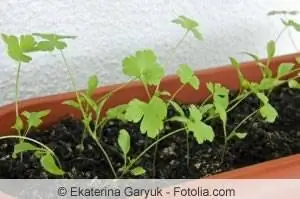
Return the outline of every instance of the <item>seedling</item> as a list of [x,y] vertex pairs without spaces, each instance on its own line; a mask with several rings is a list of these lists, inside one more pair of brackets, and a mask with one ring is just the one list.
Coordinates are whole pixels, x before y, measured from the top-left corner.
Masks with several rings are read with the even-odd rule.
[[[13,158],[17,158],[17,155],[26,152],[33,152],[36,157],[40,159],[41,166],[47,171],[52,174],[57,175],[64,175],[64,171],[61,168],[61,166],[59,160],[55,154],[50,148],[38,141],[24,136],[2,136],[1,138],[0,136],[0,140],[7,139],[14,139],[16,138],[20,140],[24,140],[22,142],[15,145],[14,147],[14,151],[12,155]],[[34,145],[30,143],[34,143],[36,145]]]
[[[15,99],[16,119],[13,128],[16,129],[18,136],[4,136],[0,137],[0,139],[12,139],[17,138],[20,142],[14,146],[14,152],[12,156],[16,158],[19,153],[21,154],[21,161],[22,159],[22,153],[28,151],[35,151],[35,155],[40,159],[41,164],[45,170],[53,174],[58,175],[63,175],[63,171],[57,166],[53,158],[56,158],[57,163],[59,163],[58,159],[55,155],[53,151],[46,146],[39,142],[35,140],[26,137],[29,131],[33,128],[39,127],[42,123],[42,119],[50,113],[50,110],[44,110],[36,112],[29,112],[27,111],[21,112],[25,119],[25,123],[21,117],[19,111],[19,91],[20,93],[19,84],[21,68],[22,64],[31,62],[32,58],[29,54],[35,52],[42,51],[40,43],[35,40],[33,36],[29,34],[18,37],[13,35],[2,34],[2,40],[6,43],[8,55],[10,58],[18,63],[15,90]],[[33,142],[43,148],[39,148],[29,143],[24,141],[25,140]]]
[[288,31],[288,35],[294,47],[298,52],[299,50],[295,42],[292,37],[290,30],[292,29],[297,32],[300,32],[300,23],[299,23],[289,17],[291,16],[295,16],[299,14],[300,12],[295,10],[291,11],[279,10],[277,11],[275,10],[270,12],[266,14],[269,16],[282,16],[284,17],[280,18],[281,21],[284,26],[282,30],[280,32],[276,39],[276,43],[286,31]]
[[[130,136],[128,132],[124,129],[121,129],[119,135],[118,140],[118,144],[123,154],[124,162],[123,168],[122,166],[119,171],[121,172],[125,170],[127,166],[127,161],[131,162],[132,161],[130,157],[128,157],[128,152],[129,154],[131,144],[130,141]],[[143,175],[145,172],[145,170],[141,167],[138,166],[130,170],[130,173],[135,176]]]
[[[67,43],[63,40],[70,39],[75,39],[75,36],[70,36],[53,34],[45,33],[34,33],[33,35],[38,37],[43,40],[39,42],[39,48],[45,51],[52,52],[58,50],[60,53],[68,72],[69,77],[71,81],[73,89],[75,92],[77,101],[71,100],[66,101],[62,102],[77,109],[81,112],[83,118],[82,121],[84,125],[85,129],[83,132],[81,141],[80,148],[83,149],[83,141],[86,136],[87,132],[89,136],[91,136],[104,155],[108,162],[114,176],[117,177],[115,170],[107,153],[98,138],[97,134],[99,127],[104,123],[101,119],[101,112],[107,98],[103,99],[99,102],[93,99],[93,95],[98,85],[98,78],[94,75],[89,78],[88,83],[88,88],[86,92],[80,92],[78,91],[73,71],[65,57],[63,50],[67,47]],[[92,130],[91,126],[92,121],[96,125]],[[95,116],[96,120],[94,122],[92,117]]]

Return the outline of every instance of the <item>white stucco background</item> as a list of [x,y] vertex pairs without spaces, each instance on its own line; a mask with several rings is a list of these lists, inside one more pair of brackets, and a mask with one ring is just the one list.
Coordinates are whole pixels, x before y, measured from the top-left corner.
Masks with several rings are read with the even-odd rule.
[[[265,15],[269,10],[279,9],[290,10],[300,8],[300,0],[171,0],[64,0],[0,0],[0,31],[9,34],[19,34],[37,32],[51,32],[79,36],[76,40],[69,42],[69,47],[65,52],[67,58],[75,70],[79,87],[83,88],[89,75],[96,73],[101,80],[102,85],[122,82],[128,79],[122,74],[121,62],[124,57],[140,49],[149,48],[155,50],[162,64],[167,64],[168,53],[183,35],[184,31],[178,26],[169,22],[179,15],[185,15],[198,21],[205,40],[201,42],[196,41],[193,37],[189,36],[178,51],[176,56],[170,65],[166,66],[167,73],[174,73],[178,64],[187,63],[196,69],[216,66],[229,63],[228,56],[234,56],[242,60],[249,59],[238,52],[245,51],[255,53],[261,56],[265,56],[265,46],[267,41],[276,38],[282,27],[278,17],[269,17]],[[22,66],[21,77],[21,95],[22,99],[68,91],[71,87],[65,73],[64,66],[59,54],[41,54],[34,56],[33,62]],[[14,95],[14,84],[16,72],[16,64],[5,55],[5,45],[1,41],[0,48],[0,105],[12,102]],[[287,34],[278,43],[279,49],[277,54],[296,52]],[[300,34],[292,33],[293,38],[299,43]]]

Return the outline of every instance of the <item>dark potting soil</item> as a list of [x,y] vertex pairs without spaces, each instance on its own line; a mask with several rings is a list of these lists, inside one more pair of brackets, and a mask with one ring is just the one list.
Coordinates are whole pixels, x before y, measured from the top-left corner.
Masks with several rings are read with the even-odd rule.
[[[138,178],[195,178],[195,179],[238,168],[293,154],[300,153],[300,90],[290,89],[284,86],[273,91],[270,97],[270,101],[280,115],[273,124],[267,123],[258,115],[241,126],[240,131],[249,133],[243,140],[234,139],[230,142],[225,155],[224,162],[221,163],[221,156],[224,142],[221,122],[217,119],[209,121],[214,129],[216,136],[214,141],[198,145],[190,133],[189,139],[189,164],[187,164],[187,137],[185,132],[180,132],[160,142],[158,146],[155,169],[153,169],[153,159],[154,149],[145,154],[138,164],[146,170],[146,174]],[[36,139],[53,149],[59,159],[66,174],[63,178],[114,178],[105,158],[101,151],[89,137],[84,140],[84,151],[80,150],[79,145],[83,129],[82,123],[67,116],[66,118],[46,130],[36,130],[30,133],[29,137]],[[1,140],[0,145],[0,178],[61,178],[50,174],[44,171],[36,157],[31,153],[27,152],[23,154],[23,160],[12,158],[13,145],[17,140]],[[108,153],[116,169],[121,167],[123,163],[122,157],[118,151],[117,138],[120,129],[125,129],[131,134],[131,144],[130,157],[136,157],[139,153],[153,142],[140,133],[138,124],[126,123],[116,120],[110,120],[104,127],[102,132],[103,136],[101,143]],[[259,102],[256,97],[250,96],[229,114],[228,125],[228,132],[241,122],[246,116],[256,110],[259,106]],[[170,132],[181,127],[179,123],[165,123],[164,133]],[[174,116],[175,111],[169,107],[168,117]],[[136,178],[136,177],[128,175],[124,178]]]

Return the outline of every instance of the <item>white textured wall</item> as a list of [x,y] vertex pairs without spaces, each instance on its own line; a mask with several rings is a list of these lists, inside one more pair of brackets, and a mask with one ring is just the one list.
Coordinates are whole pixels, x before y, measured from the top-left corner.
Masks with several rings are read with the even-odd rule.
[[[167,53],[183,35],[183,30],[169,21],[182,14],[195,19],[200,22],[205,41],[197,42],[191,35],[184,43],[171,65],[167,66],[167,73],[174,73],[177,63],[188,63],[196,69],[215,66],[228,63],[227,56],[233,56],[242,51],[249,51],[265,57],[265,45],[267,41],[276,37],[282,27],[278,18],[271,18],[266,16],[267,12],[274,9],[300,9],[300,0],[294,0],[174,0],[56,0],[0,0],[0,32],[15,34],[37,32],[50,32],[75,35],[79,37],[74,41],[70,42],[66,55],[72,66],[76,69],[78,84],[83,89],[87,77],[93,73],[97,73],[104,85],[123,81],[127,79],[121,72],[121,62],[124,57],[137,50],[145,48],[153,48],[157,53],[162,63],[166,63]],[[21,97],[25,98],[67,91],[70,87],[64,72],[62,61],[58,54],[40,54],[35,56],[33,62],[22,67],[21,88]],[[10,103],[14,96],[14,82],[16,65],[5,55],[3,41],[0,45],[0,104]],[[280,49],[279,54],[294,52],[294,49],[286,35],[279,42]],[[246,60],[245,56],[237,55],[239,59]],[[296,39],[297,35],[293,33]]]

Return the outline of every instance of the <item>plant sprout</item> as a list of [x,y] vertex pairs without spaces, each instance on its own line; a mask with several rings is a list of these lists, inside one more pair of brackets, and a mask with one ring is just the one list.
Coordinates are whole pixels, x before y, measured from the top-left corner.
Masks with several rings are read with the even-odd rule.
[[[16,119],[13,127],[17,132],[17,136],[4,136],[0,137],[0,139],[12,139],[17,138],[20,142],[14,146],[13,156],[15,159],[20,152],[21,156],[22,161],[22,153],[28,151],[35,151],[35,155],[40,159],[41,164],[45,170],[55,175],[63,175],[63,171],[56,165],[56,161],[59,165],[59,160],[55,155],[53,151],[41,143],[33,139],[26,137],[29,131],[33,128],[38,128],[42,123],[42,119],[50,113],[50,110],[43,110],[36,112],[31,112],[25,111],[20,114],[19,109],[19,96],[20,90],[19,86],[20,76],[22,64],[31,62],[32,58],[29,54],[35,52],[42,51],[40,43],[36,41],[34,37],[29,34],[18,37],[13,35],[2,34],[2,40],[6,43],[8,56],[14,61],[18,63],[17,69],[17,73],[15,87],[15,103]],[[37,147],[29,143],[24,141],[25,140],[29,141],[41,146],[42,148]],[[24,116],[25,122],[21,117],[21,115]],[[55,162],[54,157],[56,160]]]

